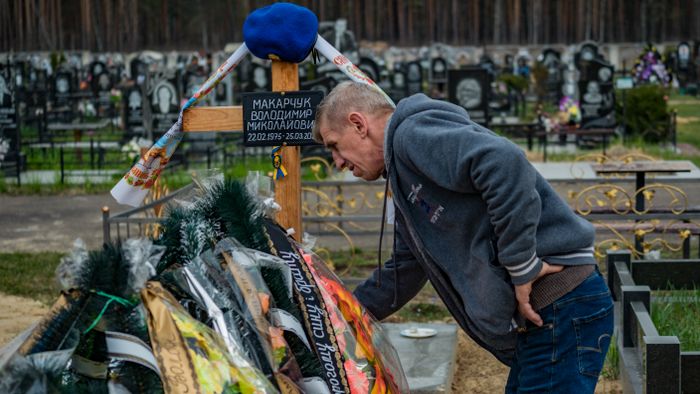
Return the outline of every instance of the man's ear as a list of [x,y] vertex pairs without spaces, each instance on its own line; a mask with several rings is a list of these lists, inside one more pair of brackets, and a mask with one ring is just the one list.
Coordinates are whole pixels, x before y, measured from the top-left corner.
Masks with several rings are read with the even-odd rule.
[[348,120],[354,128],[356,133],[357,133],[362,137],[366,136],[368,129],[368,119],[362,113],[358,112],[350,112],[348,115]]

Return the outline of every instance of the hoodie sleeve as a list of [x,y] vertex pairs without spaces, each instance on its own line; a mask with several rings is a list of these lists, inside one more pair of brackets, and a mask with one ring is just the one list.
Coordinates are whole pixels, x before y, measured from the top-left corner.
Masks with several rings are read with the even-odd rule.
[[541,270],[542,264],[536,254],[536,229],[541,213],[541,201],[535,187],[536,171],[529,162],[520,148],[505,138],[498,136],[469,120],[465,112],[454,111],[448,103],[437,103],[430,109],[420,109],[410,116],[403,118],[397,128],[394,138],[394,153],[397,159],[403,161],[415,171],[430,179],[443,188],[460,193],[475,193],[480,195],[485,204],[487,214],[497,237],[498,257],[501,264],[508,270],[513,284],[520,285],[534,280]]
[[394,235],[396,237],[394,249],[391,259],[387,260],[381,269],[381,287],[377,287],[379,270],[375,270],[372,275],[355,289],[354,294],[361,304],[371,312],[377,319],[381,320],[394,313],[414,297],[426,284],[427,278],[420,264],[412,254],[403,240],[401,233],[398,228]]

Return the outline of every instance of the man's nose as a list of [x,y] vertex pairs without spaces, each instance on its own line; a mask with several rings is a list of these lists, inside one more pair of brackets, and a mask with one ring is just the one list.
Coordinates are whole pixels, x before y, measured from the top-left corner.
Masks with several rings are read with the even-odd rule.
[[344,166],[345,162],[345,161],[336,151],[332,151],[332,157],[337,169],[342,170]]

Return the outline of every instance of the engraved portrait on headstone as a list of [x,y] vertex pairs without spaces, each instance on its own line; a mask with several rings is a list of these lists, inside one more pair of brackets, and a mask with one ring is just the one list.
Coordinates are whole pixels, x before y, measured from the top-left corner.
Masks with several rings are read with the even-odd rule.
[[97,82],[98,90],[103,92],[108,91],[111,89],[112,83],[110,74],[107,72],[103,72],[99,74],[98,73]]
[[[23,62],[16,62],[13,67],[14,81],[15,87],[19,88],[23,87],[24,82],[25,70],[25,63]],[[10,83],[9,79],[7,79],[6,83],[8,84]]]
[[157,81],[154,85],[149,94],[148,99],[150,103],[150,109],[154,132],[162,132],[167,131],[178,118],[179,110],[179,96],[176,88],[177,78],[166,78],[162,76],[150,77]]
[[72,73],[65,71],[60,72],[56,73],[53,83],[53,99],[55,100],[56,104],[63,105],[67,104],[70,98],[72,87]]
[[95,78],[100,74],[107,70],[105,64],[99,61],[96,61],[91,64],[90,68],[90,72],[93,77],[94,78]]
[[478,121],[486,121],[488,117],[491,78],[487,70],[479,66],[473,66],[463,69],[448,71],[448,100],[467,109],[471,117]]
[[603,61],[599,58],[587,63],[586,68],[587,72],[581,76],[579,84],[581,103],[581,128],[606,127],[613,127],[615,124],[613,79],[614,69],[611,65]]
[[684,70],[688,68],[690,64],[690,45],[686,42],[682,42],[678,45],[677,49],[678,69],[680,70]]
[[423,90],[422,85],[423,81],[423,77],[422,68],[418,61],[409,62],[406,66],[407,92],[408,96],[409,95],[422,92]]
[[431,59],[431,68],[430,79],[431,83],[437,83],[446,82],[447,78],[447,63],[445,59],[441,57]]
[[586,90],[583,97],[584,102],[588,104],[599,104],[602,102],[603,98],[600,92],[600,84],[596,81],[589,81],[587,84]]
[[477,80],[472,78],[466,78],[457,83],[456,90],[456,97],[459,104],[466,109],[477,107],[481,104],[482,98],[481,86]]
[[248,79],[248,84],[246,91],[249,92],[256,92],[271,91],[270,73],[269,69],[259,64],[252,64],[250,71],[250,76]]
[[67,75],[65,74],[59,74],[56,79],[55,85],[56,93],[59,94],[65,94],[69,92],[70,87],[70,83]]
[[167,114],[177,110],[177,98],[175,88],[168,81],[162,81],[154,88],[154,92],[152,100],[152,103],[157,112],[163,114]]
[[[15,88],[11,84],[12,79],[11,74],[11,67],[5,67],[0,63],[0,131],[3,130],[16,129],[17,125],[17,109],[15,108],[14,95]],[[4,136],[0,133],[0,139]]]

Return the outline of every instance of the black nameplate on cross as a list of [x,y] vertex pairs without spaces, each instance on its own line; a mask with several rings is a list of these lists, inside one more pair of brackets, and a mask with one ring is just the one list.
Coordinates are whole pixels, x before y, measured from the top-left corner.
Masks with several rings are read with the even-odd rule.
[[242,94],[244,146],[277,146],[281,145],[298,146],[318,144],[312,139],[312,131],[317,107],[323,97],[323,93],[319,91],[296,91],[292,92],[272,92],[246,93]]

